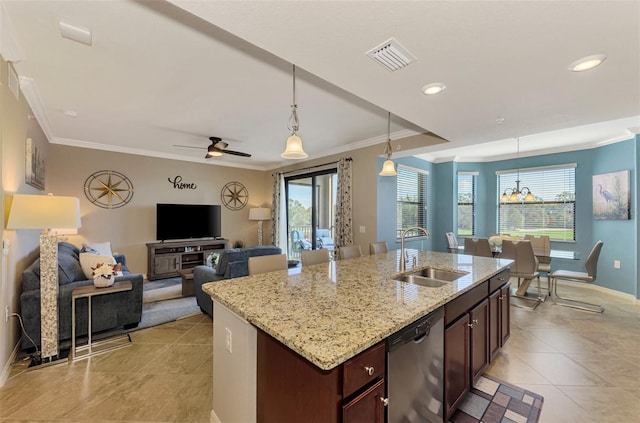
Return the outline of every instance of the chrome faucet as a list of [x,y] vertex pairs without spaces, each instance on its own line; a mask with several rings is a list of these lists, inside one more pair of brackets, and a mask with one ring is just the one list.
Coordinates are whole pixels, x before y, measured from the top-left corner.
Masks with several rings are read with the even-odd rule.
[[404,230],[401,235],[401,253],[400,268],[400,272],[405,272],[406,270],[406,263],[404,243],[405,237],[406,235],[409,231],[418,230],[422,231],[425,235],[427,237],[431,236],[430,235],[429,231],[427,229],[420,227],[411,227],[409,228]]

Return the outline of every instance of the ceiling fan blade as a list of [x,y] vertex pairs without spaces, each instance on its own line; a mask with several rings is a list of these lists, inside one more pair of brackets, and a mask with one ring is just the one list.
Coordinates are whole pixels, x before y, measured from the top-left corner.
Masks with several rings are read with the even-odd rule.
[[236,151],[228,150],[224,149],[226,150],[222,150],[223,153],[228,154],[244,157],[251,157],[251,154]]

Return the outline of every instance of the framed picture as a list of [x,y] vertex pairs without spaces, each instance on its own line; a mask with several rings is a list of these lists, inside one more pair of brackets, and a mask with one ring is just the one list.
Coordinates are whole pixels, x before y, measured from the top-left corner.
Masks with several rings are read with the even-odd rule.
[[38,189],[43,190],[45,189],[45,163],[43,150],[30,138],[27,137],[25,147],[25,156],[26,160],[25,167],[25,182],[30,185]]
[[598,175],[593,175],[593,219],[600,220],[608,219],[619,220],[626,220],[630,219],[630,174],[628,170]]

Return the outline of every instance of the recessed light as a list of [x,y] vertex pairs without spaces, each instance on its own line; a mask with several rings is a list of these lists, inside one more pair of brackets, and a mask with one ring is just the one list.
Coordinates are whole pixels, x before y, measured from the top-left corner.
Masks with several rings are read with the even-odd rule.
[[74,118],[78,116],[78,113],[76,111],[72,110],[64,110],[63,113],[65,116]]
[[435,82],[437,83],[431,83],[423,87],[422,90],[425,95],[433,95],[437,94],[441,92],[446,88],[446,84],[439,82]]
[[592,69],[596,67],[602,63],[606,59],[606,55],[602,54],[598,54],[594,55],[591,55],[580,59],[575,61],[569,65],[568,69],[574,72],[580,72]]

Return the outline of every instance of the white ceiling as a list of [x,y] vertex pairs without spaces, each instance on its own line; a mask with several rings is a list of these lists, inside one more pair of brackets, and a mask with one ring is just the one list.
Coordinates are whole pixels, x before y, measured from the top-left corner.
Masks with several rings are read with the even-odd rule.
[[[13,61],[24,93],[51,142],[203,162],[204,150],[181,148],[174,145],[207,147],[209,136],[219,136],[229,142],[229,148],[254,154],[248,159],[228,155],[205,162],[258,169],[269,169],[289,163],[279,157],[287,137],[292,91],[291,62],[297,65],[297,99],[301,136],[310,159],[386,141],[386,111],[393,113],[392,140],[429,130],[451,142],[410,151],[430,160],[482,160],[515,154],[515,137],[521,137],[521,152],[561,151],[626,139],[640,127],[640,1],[455,1],[444,2],[422,1],[147,1],[34,1],[0,0],[0,51],[6,59]],[[400,71],[389,72],[364,54],[393,36],[418,59]],[[91,29],[93,40],[91,47],[60,37],[59,19]],[[607,54],[607,61],[592,71],[577,73],[566,70],[570,62],[595,53]],[[437,96],[424,96],[419,89],[430,82],[445,82],[448,88]],[[76,111],[77,117],[67,117],[64,111]]]

